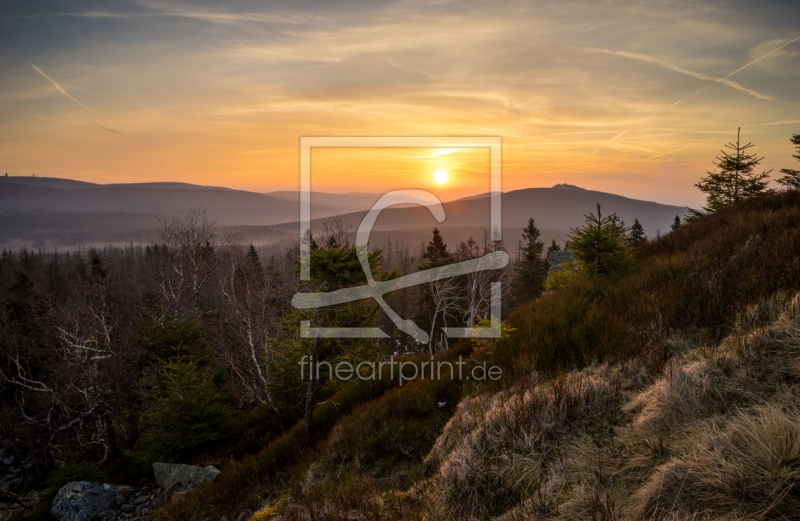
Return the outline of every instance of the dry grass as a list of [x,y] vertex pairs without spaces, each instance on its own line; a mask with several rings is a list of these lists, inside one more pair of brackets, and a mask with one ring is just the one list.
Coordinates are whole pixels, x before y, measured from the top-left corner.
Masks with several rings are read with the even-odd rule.
[[742,313],[731,327],[732,334],[716,346],[689,350],[667,362],[655,380],[631,363],[595,366],[565,377],[463,401],[426,461],[436,471],[430,496],[435,515],[442,519],[500,519],[507,521],[550,519],[578,520],[791,519],[800,514],[800,297],[779,293]]

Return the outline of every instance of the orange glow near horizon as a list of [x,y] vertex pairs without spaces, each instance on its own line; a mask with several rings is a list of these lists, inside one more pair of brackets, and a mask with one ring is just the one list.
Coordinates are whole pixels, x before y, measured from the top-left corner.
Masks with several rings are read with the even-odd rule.
[[[301,3],[252,11],[200,0],[191,7],[156,3],[85,5],[79,0],[63,12],[22,2],[8,7],[3,16],[3,73],[0,78],[0,174],[56,177],[101,183],[174,181],[263,192],[299,189],[299,139],[310,136],[501,136],[503,191],[567,183],[635,198],[698,207],[704,198],[694,185],[713,167],[712,161],[741,126],[743,141],[752,141],[765,169],[798,168],[790,138],[800,130],[800,39],[792,4],[754,10],[744,5],[698,8],[695,2],[607,4],[586,1],[477,3],[461,10],[447,3],[425,6],[404,0],[387,4]],[[410,150],[324,150],[313,154],[312,178],[315,190],[333,192],[376,192],[411,186],[433,190],[446,200],[485,192],[486,152]],[[440,186],[431,177],[438,168],[449,172],[452,180]]]
[[[443,148],[313,148],[311,166],[312,190],[327,192],[379,192],[404,189],[423,189],[433,193],[443,201],[489,192],[489,148],[477,148],[449,149]],[[433,174],[439,171],[456,172],[444,183],[438,182]]]

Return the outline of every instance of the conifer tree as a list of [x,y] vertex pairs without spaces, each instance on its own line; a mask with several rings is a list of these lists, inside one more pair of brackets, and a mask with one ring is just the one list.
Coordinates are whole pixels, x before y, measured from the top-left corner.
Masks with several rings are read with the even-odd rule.
[[551,253],[558,251],[562,250],[561,249],[560,244],[559,246],[553,238],[551,245],[549,245],[546,251],[545,258],[546,261],[549,261]]
[[[786,169],[781,169],[780,172],[786,175],[776,181],[789,189],[800,190],[800,170]],[[794,134],[790,141],[797,146],[798,154],[792,156],[800,162],[800,134]]]
[[541,257],[544,250],[544,244],[539,240],[540,232],[536,226],[533,218],[530,218],[527,225],[523,230],[523,245],[521,249],[519,258],[514,265],[514,280],[512,286],[512,302],[516,305],[539,296],[544,289],[544,283],[547,277],[547,268],[546,261]]
[[[444,266],[452,263],[454,259],[452,254],[448,252],[447,246],[444,242],[440,232],[438,228],[434,228],[432,238],[427,245],[422,257],[425,262],[419,266],[420,270]],[[421,329],[425,331],[429,331],[433,322],[436,312],[436,304],[429,284],[424,284],[420,286],[418,311],[414,320]]]
[[420,269],[426,269],[436,267],[444,266],[452,262],[452,255],[449,253],[438,228],[434,228],[431,241],[427,244],[425,253],[423,254],[423,258],[426,262],[418,268]]
[[582,266],[592,274],[606,275],[625,268],[633,262],[625,238],[625,229],[620,226],[614,216],[602,216],[600,204],[597,205],[598,214],[585,215],[586,220],[584,226],[576,229],[572,229],[569,238],[569,246]]
[[180,345],[176,349],[178,355],[162,363],[155,399],[142,413],[143,432],[139,441],[143,452],[133,455],[149,463],[156,460],[183,462],[189,462],[192,455],[205,448],[210,444],[227,436],[235,429],[238,423],[235,417],[235,400],[214,383],[214,376],[211,367],[204,367],[196,361],[180,355]]
[[629,231],[626,238],[628,245],[632,247],[632,248],[636,248],[648,241],[642,226],[636,218],[634,222]]
[[703,208],[708,212],[713,212],[729,205],[752,197],[767,191],[768,178],[771,171],[765,171],[760,174],[754,172],[755,167],[760,164],[763,158],[746,152],[754,146],[751,142],[744,145],[740,144],[740,129],[738,130],[736,143],[727,143],[726,148],[733,150],[732,154],[722,150],[722,156],[718,157],[715,165],[720,171],[707,172],[707,176],[695,185],[707,196],[707,205]]
[[671,231],[674,231],[678,229],[682,224],[680,217],[676,214],[675,218],[670,226]]

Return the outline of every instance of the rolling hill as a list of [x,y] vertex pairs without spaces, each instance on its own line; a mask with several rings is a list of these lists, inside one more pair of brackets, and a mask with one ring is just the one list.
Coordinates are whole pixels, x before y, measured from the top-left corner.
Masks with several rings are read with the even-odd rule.
[[[281,191],[264,194],[227,188],[168,182],[156,183],[98,184],[59,178],[0,176],[0,241],[42,241],[65,245],[149,240],[158,223],[157,217],[181,216],[188,208],[204,207],[210,219],[225,227],[236,227],[236,231],[254,243],[267,243],[298,234],[299,200],[297,192]],[[534,217],[545,241],[565,239],[569,229],[583,224],[584,214],[595,211],[599,203],[604,213],[616,213],[629,225],[638,217],[648,235],[653,236],[658,229],[666,231],[675,215],[684,215],[686,208],[633,199],[613,194],[583,189],[569,185],[557,185],[551,188],[530,188],[503,193],[502,206],[504,238],[508,244],[515,244],[529,217]],[[465,240],[471,235],[480,241],[489,225],[489,196],[485,194],[444,203],[446,221],[438,224],[426,208],[418,206],[398,206],[383,211],[374,228],[373,244],[381,244],[390,238],[410,244],[427,239],[433,226],[439,227],[450,242]],[[311,214],[317,220],[341,214],[350,225],[358,226],[366,212],[382,194],[378,193],[335,193],[313,192]]]

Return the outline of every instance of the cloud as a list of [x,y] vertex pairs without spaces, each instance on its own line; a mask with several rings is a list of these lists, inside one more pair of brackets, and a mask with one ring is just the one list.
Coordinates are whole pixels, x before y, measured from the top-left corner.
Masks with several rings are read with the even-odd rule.
[[715,82],[694,93],[696,94],[704,90],[717,83],[722,83],[730,87],[741,91],[760,99],[771,101],[778,102],[775,98],[746,87],[734,81],[727,79],[732,75],[755,62],[755,61],[743,67],[723,78],[718,78],[682,67],[660,58],[648,55],[621,50],[617,51],[602,49],[589,49],[592,51],[612,55],[624,57],[661,66],[679,73],[691,76],[697,79]]
[[96,113],[91,110],[78,100],[72,96],[54,80],[44,73],[40,68],[33,64],[31,64],[34,70],[47,80],[54,86],[56,90],[64,95],[92,114],[96,115]]

